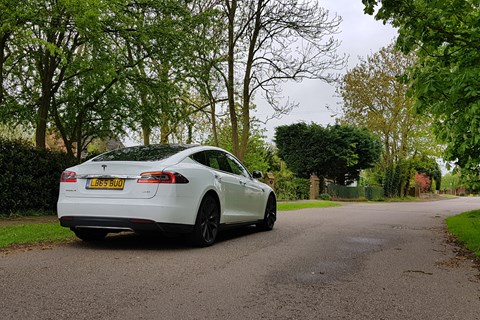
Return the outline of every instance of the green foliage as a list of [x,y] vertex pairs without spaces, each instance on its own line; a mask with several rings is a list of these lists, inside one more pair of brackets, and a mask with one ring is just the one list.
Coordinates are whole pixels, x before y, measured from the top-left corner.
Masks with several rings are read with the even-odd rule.
[[386,168],[385,173],[383,184],[384,188],[384,193],[385,197],[395,197],[398,193],[398,188],[395,187],[396,184],[394,180],[394,167],[390,166]]
[[216,49],[205,35],[215,19],[214,10],[188,1],[169,0],[161,1],[139,0],[134,3],[111,0],[102,1],[92,0],[28,1],[16,6],[11,0],[0,0],[0,43],[0,105],[0,123],[23,123],[36,128],[36,145],[44,148],[43,138],[48,128],[58,131],[69,154],[78,158],[93,138],[109,138],[124,135],[127,128],[136,130],[162,126],[162,139],[166,139],[179,127],[183,127],[189,118],[189,107],[179,101],[187,93],[191,75],[196,73],[196,62],[202,58],[196,55],[201,48]]
[[395,49],[392,44],[369,56],[352,69],[348,71],[341,81],[337,90],[343,100],[341,122],[366,128],[380,137],[384,148],[382,160],[379,165],[384,169],[395,162],[401,161],[419,153],[425,155],[436,155],[439,151],[431,127],[431,121],[429,117],[417,115],[413,110],[414,100],[406,95],[408,86],[399,78],[416,62],[413,54],[406,55]]
[[463,169],[459,169],[455,170],[460,174],[461,179],[460,180],[460,185],[461,187],[465,187],[468,191],[474,193],[478,193],[480,190],[480,174],[478,171]]
[[365,198],[365,188],[363,187],[350,187],[339,185],[337,185],[331,184],[327,186],[327,192],[335,199],[358,199]]
[[447,226],[449,231],[469,249],[475,253],[477,257],[480,257],[480,210],[475,210],[477,211],[472,211],[463,213],[459,215],[450,217],[446,219]]
[[329,202],[332,198],[330,194],[326,193],[323,193],[319,195],[319,199],[324,200],[328,200]]
[[373,201],[379,201],[384,199],[384,191],[383,187],[375,186],[367,186],[369,187],[365,187],[365,195],[368,200]]
[[[252,124],[250,127],[250,135],[249,135],[247,151],[244,160],[242,161],[250,172],[255,170],[265,173],[270,170],[270,167],[272,162],[273,152],[270,147],[265,141],[264,129],[262,129],[256,124]],[[218,139],[217,137],[218,146],[230,152],[233,152],[232,134],[231,133],[232,127],[228,121],[221,121],[218,126]],[[209,137],[204,143],[208,145],[215,145],[212,137]]]
[[342,126],[338,125],[323,127],[313,123],[309,125],[302,123],[282,126],[276,128],[275,139],[279,155],[297,175],[305,178],[313,174],[326,177],[335,181],[340,184],[347,184],[359,178],[360,169],[372,167],[379,158],[381,151],[379,139],[367,131],[350,126]]
[[383,199],[384,193],[384,189],[381,187],[369,187],[359,186],[355,187],[345,186],[331,184],[327,186],[328,194],[337,199],[352,199],[356,200],[367,199],[373,201],[378,201]]
[[66,168],[74,164],[71,159],[66,154],[33,148],[30,143],[23,141],[12,141],[0,139],[0,177],[0,213],[7,214],[30,209],[55,211],[59,188],[59,179],[62,171]]
[[367,169],[361,171],[359,182],[358,184],[362,186],[382,186],[382,185],[384,174],[381,167],[379,166],[375,166],[375,167]]
[[73,233],[67,228],[61,227],[58,223],[53,223],[29,224],[16,225],[4,227],[0,227],[0,249],[15,245],[32,244],[46,242],[50,243],[53,242],[60,242],[74,239],[75,237]]
[[289,176],[280,176],[276,177],[275,184],[275,190],[278,200],[304,200],[309,199],[310,183],[309,179],[288,177]]
[[442,177],[442,183],[440,189],[441,191],[456,190],[462,186],[461,180],[461,176],[459,172],[455,173],[448,173]]
[[10,125],[0,124],[0,138],[4,139],[17,140],[27,140],[32,137],[32,132],[25,127],[21,125],[12,126]]
[[435,158],[428,157],[422,156],[424,157],[414,157],[414,166],[415,170],[419,173],[425,174],[431,181],[435,181],[435,188],[432,188],[432,191],[439,190],[441,186],[442,180],[442,174],[439,166]]
[[410,88],[409,92],[416,102],[415,106],[416,110],[433,118],[437,137],[447,145],[445,152],[446,160],[452,161],[464,169],[477,172],[480,164],[480,121],[480,77],[480,53],[478,23],[480,16],[478,1],[466,0],[423,0],[411,1],[363,0],[367,13],[373,14],[375,5],[381,4],[375,18],[388,22],[399,28],[399,35],[396,46],[405,52],[414,52],[417,56],[417,61],[407,74],[407,82]]

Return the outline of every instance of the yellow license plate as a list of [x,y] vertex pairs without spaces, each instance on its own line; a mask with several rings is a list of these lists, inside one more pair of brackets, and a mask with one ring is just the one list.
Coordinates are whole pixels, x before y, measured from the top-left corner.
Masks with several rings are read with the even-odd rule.
[[86,188],[89,189],[106,189],[123,190],[124,188],[125,183],[125,179],[113,178],[107,178],[109,179],[101,178],[91,178],[93,179],[88,179],[87,182]]

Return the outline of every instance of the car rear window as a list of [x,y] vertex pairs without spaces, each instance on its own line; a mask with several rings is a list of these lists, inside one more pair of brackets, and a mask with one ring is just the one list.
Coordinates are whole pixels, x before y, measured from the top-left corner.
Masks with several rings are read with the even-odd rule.
[[112,151],[101,155],[93,159],[92,161],[158,161],[169,157],[179,152],[187,149],[193,146],[186,145],[149,145],[147,146],[139,146],[123,148]]

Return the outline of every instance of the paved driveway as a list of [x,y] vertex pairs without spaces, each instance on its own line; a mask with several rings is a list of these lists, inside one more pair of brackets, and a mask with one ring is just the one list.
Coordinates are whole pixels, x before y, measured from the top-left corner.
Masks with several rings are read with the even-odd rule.
[[480,319],[480,287],[478,271],[470,260],[455,258],[455,247],[446,242],[443,221],[446,216],[480,207],[480,198],[460,198],[433,202],[373,204],[348,204],[342,207],[323,209],[309,209],[292,212],[281,212],[275,229],[271,232],[256,232],[255,228],[247,228],[224,235],[214,247],[193,250],[180,240],[146,240],[136,237],[114,237],[101,244],[86,244],[79,241],[45,250],[34,250],[0,255],[0,319],[463,319]]

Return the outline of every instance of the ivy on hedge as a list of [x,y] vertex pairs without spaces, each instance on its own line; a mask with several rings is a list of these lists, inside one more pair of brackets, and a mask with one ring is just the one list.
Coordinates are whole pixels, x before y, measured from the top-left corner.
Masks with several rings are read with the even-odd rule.
[[63,153],[38,149],[34,147],[27,141],[17,140],[13,141],[0,138],[0,214],[6,214],[19,213],[30,210],[37,211],[51,211],[55,210],[58,197],[59,185],[59,179],[62,171],[66,168],[75,164],[75,161]]

